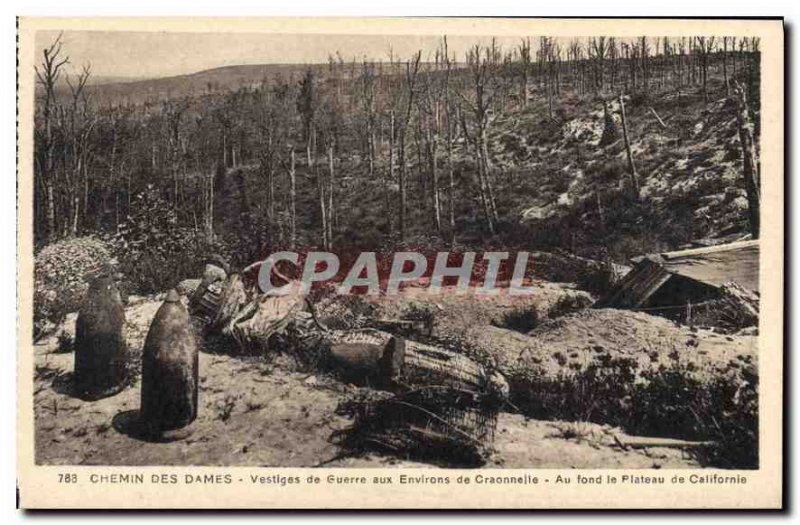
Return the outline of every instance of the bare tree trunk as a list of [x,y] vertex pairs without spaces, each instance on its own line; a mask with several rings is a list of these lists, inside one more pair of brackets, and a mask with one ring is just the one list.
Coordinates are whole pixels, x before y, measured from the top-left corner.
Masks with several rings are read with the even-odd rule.
[[703,94],[704,96],[704,101],[708,102],[707,76],[707,71],[708,67],[707,62],[708,52],[704,49],[702,52],[701,73]]
[[448,204],[450,235],[451,244],[455,243],[456,234],[455,213],[454,176],[452,152],[453,140],[452,134],[451,113],[449,103],[446,98],[447,144],[448,185]]
[[295,167],[296,163],[294,146],[293,148],[292,146],[290,154],[290,167],[289,171],[290,193],[290,246],[293,250],[296,245],[296,176]]
[[499,222],[499,216],[497,210],[491,178],[491,167],[489,159],[486,132],[485,127],[481,133],[481,157],[484,168],[484,172],[491,214],[495,223]]
[[723,37],[723,81],[724,83],[726,96],[730,96],[730,88],[728,76],[727,65],[727,57],[728,53],[727,49],[728,37]]
[[[225,127],[223,127],[222,139],[223,157],[223,166],[226,170],[228,166],[228,147],[227,132]],[[155,159],[153,162],[155,167]]]
[[433,206],[433,218],[437,233],[441,234],[441,224],[440,209],[439,192],[438,169],[436,155],[436,145],[433,134],[431,120],[429,116],[427,119],[427,150],[429,161],[429,167],[431,174],[431,190]]
[[[55,216],[55,206],[54,183],[53,179],[45,181],[46,195],[46,206],[47,228],[49,240],[53,239],[57,236]],[[50,171],[47,176],[54,176],[54,172]]]
[[748,203],[748,215],[753,239],[759,238],[760,232],[760,194],[758,166],[752,123],[749,117],[746,95],[742,86],[737,84],[736,88],[737,98],[737,124],[743,162],[743,173]]
[[328,215],[326,203],[326,196],[325,185],[321,171],[317,168],[315,170],[317,182],[321,217],[321,224],[322,244],[323,248],[327,250],[329,246],[328,233],[328,221],[327,219]]
[[401,124],[399,165],[400,170],[399,175],[400,208],[399,218],[400,222],[399,229],[401,241],[405,239],[406,229],[406,186],[407,182],[406,163],[406,146],[407,132],[413,106],[414,102],[415,88],[421,57],[421,51],[414,56],[413,67],[410,61],[406,63],[406,86],[408,94],[408,98],[403,120]]
[[87,218],[89,206],[89,182],[88,165],[89,163],[88,154],[84,157],[83,170],[83,205],[81,219],[82,219],[83,227],[86,228],[87,226]]
[[[389,184],[395,180],[395,166],[396,162],[395,155],[395,113],[393,108],[390,112],[389,148],[389,168],[388,179],[385,190],[386,208],[387,210],[391,209],[390,205]],[[392,224],[392,214],[387,214],[388,219],[389,229],[391,232]]]
[[212,172],[203,177],[203,222],[205,239],[207,243],[213,242],[213,220],[214,208],[213,204],[214,200],[214,182],[215,176],[213,170]]
[[48,240],[52,240],[57,237],[55,197],[56,170],[55,165],[55,145],[53,129],[53,113],[57,106],[55,88],[60,76],[60,69],[69,62],[69,57],[61,58],[61,34],[57,39],[47,48],[43,50],[43,62],[35,70],[38,80],[44,90],[44,105],[43,110],[44,130],[43,134],[44,166],[41,175],[45,189],[45,210],[47,229],[46,235]]
[[406,133],[404,129],[400,136],[399,167],[399,178],[398,182],[399,188],[399,231],[401,240],[405,239],[406,225]]
[[476,140],[475,148],[479,182],[480,196],[489,231],[493,236],[496,232],[495,225],[495,215],[492,210],[491,200],[489,196],[490,192],[488,182],[488,175],[483,155],[484,149],[481,138],[484,132],[479,130]]
[[[268,216],[268,223],[270,228],[273,228],[274,222],[275,211],[275,207],[274,168],[271,160],[268,167],[268,210],[267,208]],[[272,236],[272,232],[270,230],[270,236]]]
[[369,169],[369,175],[370,181],[374,179],[375,153],[375,144],[376,140],[375,135],[375,131],[371,123],[368,137],[369,145],[368,143],[369,161],[368,167]]
[[599,191],[595,186],[595,195],[598,217],[601,228],[605,228],[605,218],[601,200]]
[[334,206],[335,202],[334,187],[335,186],[334,182],[335,174],[334,169],[333,144],[330,144],[328,150],[329,177],[328,186],[328,213],[327,228],[328,248],[332,248],[333,238],[333,226],[335,219],[335,210]]
[[73,208],[72,221],[70,233],[72,237],[77,237],[79,215],[80,215],[79,209],[80,207],[80,199],[77,193],[74,194],[72,204]]
[[640,193],[638,177],[633,159],[632,153],[629,140],[627,123],[624,102],[624,96],[620,95],[619,99],[620,107],[621,122],[623,130],[623,135],[632,188],[635,197],[638,201]]

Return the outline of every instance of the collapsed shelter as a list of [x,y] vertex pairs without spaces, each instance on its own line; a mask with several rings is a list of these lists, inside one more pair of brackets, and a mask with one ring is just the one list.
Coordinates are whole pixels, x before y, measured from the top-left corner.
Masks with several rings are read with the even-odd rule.
[[631,260],[636,264],[608,296],[600,300],[596,306],[609,308],[661,310],[666,314],[670,309],[681,310],[690,305],[695,305],[719,298],[723,285],[732,282],[757,295],[759,288],[759,240],[749,240],[713,246],[656,254],[650,254]]

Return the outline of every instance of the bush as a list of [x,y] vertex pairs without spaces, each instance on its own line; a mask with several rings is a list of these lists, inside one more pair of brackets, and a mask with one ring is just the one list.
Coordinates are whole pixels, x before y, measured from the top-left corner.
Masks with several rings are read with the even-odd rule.
[[613,358],[606,354],[599,363],[549,376],[541,369],[518,371],[508,376],[512,394],[511,402],[526,415],[534,418],[592,422],[617,426],[631,434],[671,437],[680,439],[713,441],[714,445],[699,459],[709,465],[726,468],[758,468],[758,380],[755,368],[746,356],[739,358],[744,362],[718,370],[698,370],[692,362],[683,363],[676,356],[672,362],[657,369],[641,371],[635,359],[623,357]]
[[582,310],[591,306],[594,302],[593,298],[590,295],[582,293],[567,293],[559,298],[548,310],[548,318],[553,319]]
[[157,293],[175,286],[184,279],[196,277],[202,273],[204,256],[212,252],[228,255],[224,243],[207,244],[201,233],[191,228],[178,226],[177,214],[169,203],[163,199],[151,184],[147,190],[137,196],[132,208],[136,210],[120,227],[119,233],[112,238],[112,246],[119,259],[120,269],[134,292],[140,294]]
[[113,268],[116,262],[112,257],[108,246],[99,239],[92,237],[81,237],[59,241],[44,247],[34,258],[34,335],[37,339],[46,332],[49,325],[61,323],[67,314],[79,310],[89,286],[90,279],[101,270],[107,268]]

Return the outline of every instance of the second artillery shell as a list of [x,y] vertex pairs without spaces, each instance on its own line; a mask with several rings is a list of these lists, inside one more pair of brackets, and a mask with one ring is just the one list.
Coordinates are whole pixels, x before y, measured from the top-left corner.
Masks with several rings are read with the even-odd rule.
[[180,300],[180,296],[177,291],[171,289],[152,322],[145,341],[142,360],[141,411],[142,421],[150,431],[168,437],[166,433],[185,427],[194,421],[197,415],[198,397],[198,345],[190,324],[189,315]]
[[111,276],[104,275],[95,279],[90,286],[76,322],[74,374],[74,386],[76,395],[85,399],[97,399],[115,394],[124,388],[127,383],[129,368],[129,359],[123,335],[125,315],[119,292]]

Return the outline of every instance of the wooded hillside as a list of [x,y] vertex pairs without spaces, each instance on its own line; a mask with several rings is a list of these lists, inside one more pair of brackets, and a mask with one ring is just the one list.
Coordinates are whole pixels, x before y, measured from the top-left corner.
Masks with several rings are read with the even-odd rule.
[[209,81],[203,90],[181,89],[183,76],[161,81],[177,88],[129,96],[139,83],[128,84],[124,96],[115,96],[126,84],[88,85],[91,67],[69,77],[61,72],[68,58],[57,40],[46,50],[37,69],[35,160],[35,233],[38,247],[63,238],[93,234],[107,236],[127,249],[158,253],[165,262],[184,257],[188,246],[225,252],[242,265],[279,248],[295,247],[392,249],[401,245],[449,246],[478,244],[560,249],[592,257],[622,260],[645,251],[677,247],[693,239],[758,231],[759,173],[759,57],[758,40],[710,36],[678,38],[521,39],[516,49],[475,46],[463,57],[452,56],[445,37],[432,58],[388,56],[385,62],[347,61],[333,53],[327,65],[283,67],[261,82]]

